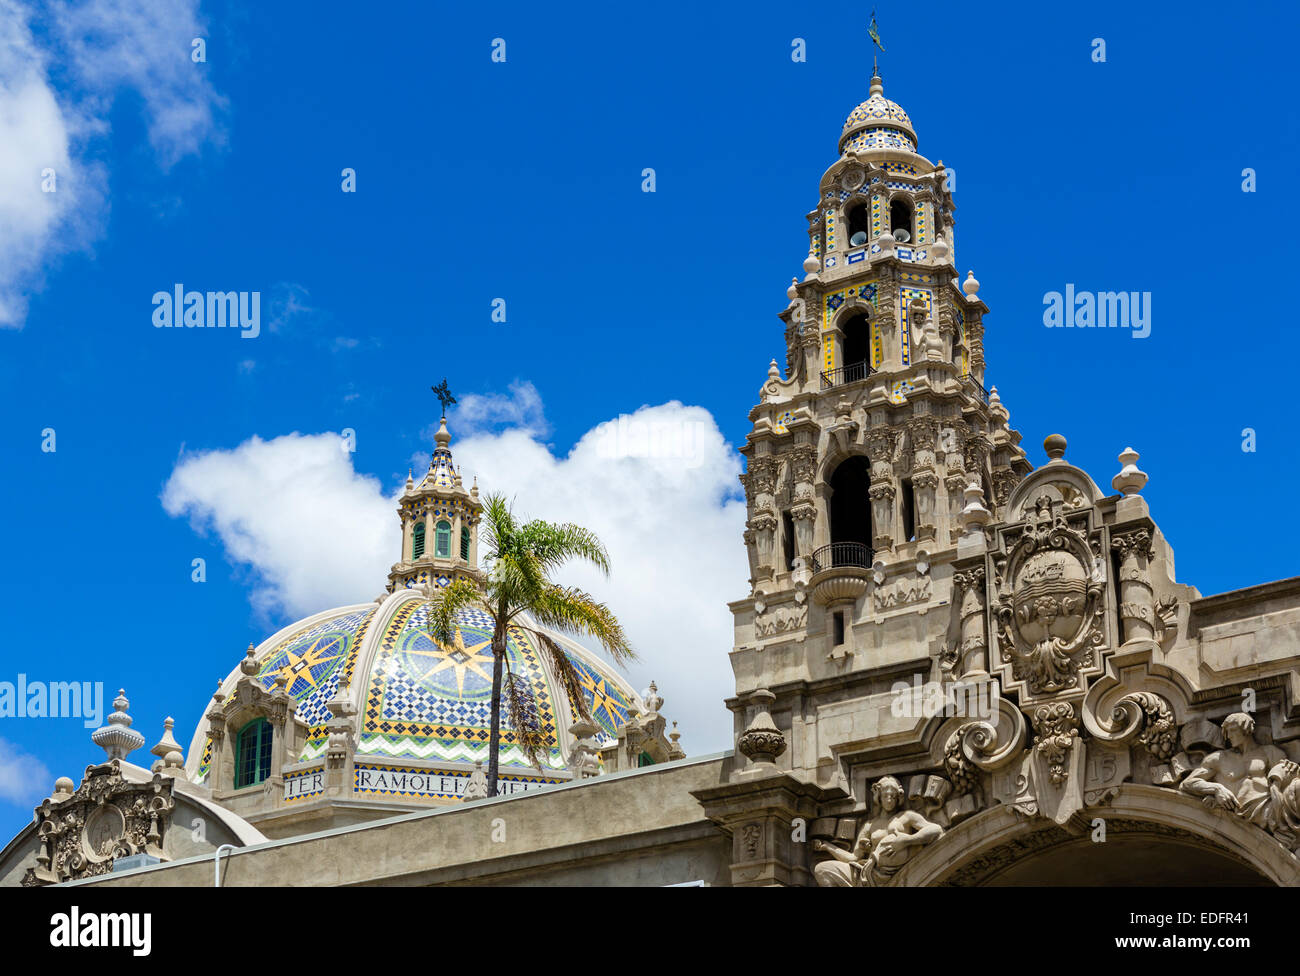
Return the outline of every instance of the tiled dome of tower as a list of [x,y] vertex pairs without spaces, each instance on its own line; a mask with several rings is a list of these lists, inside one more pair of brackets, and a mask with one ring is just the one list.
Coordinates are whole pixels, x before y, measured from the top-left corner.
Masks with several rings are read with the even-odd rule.
[[917,138],[908,114],[896,103],[886,98],[883,93],[883,84],[879,74],[872,76],[868,99],[853,109],[845,122],[839,144],[841,154],[881,148],[894,148],[916,153]]

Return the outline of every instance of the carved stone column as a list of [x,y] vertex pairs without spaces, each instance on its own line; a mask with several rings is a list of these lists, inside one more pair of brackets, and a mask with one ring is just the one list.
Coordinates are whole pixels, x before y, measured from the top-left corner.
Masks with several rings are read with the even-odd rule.
[[775,540],[779,522],[776,515],[775,502],[775,488],[779,463],[775,457],[764,455],[755,457],[750,460],[749,480],[754,492],[753,513],[746,527],[755,533],[757,564],[755,578],[760,580],[772,578],[775,573]]
[[1149,562],[1152,556],[1151,535],[1147,529],[1136,529],[1112,536],[1111,547],[1119,556],[1118,587],[1119,608],[1124,642],[1152,639],[1155,635],[1154,619],[1155,611],[1153,590],[1150,583]]
[[950,468],[944,483],[947,496],[949,512],[949,540],[955,542],[962,534],[961,514],[964,504],[964,491],[971,477],[958,466],[956,469]]
[[871,504],[873,529],[872,536],[874,552],[890,551],[894,545],[894,514],[896,491],[894,482],[893,457],[896,435],[894,431],[886,429],[877,429],[866,432],[866,449],[871,462],[871,483],[868,492]]
[[814,529],[817,512],[815,498],[815,477],[817,458],[817,451],[812,445],[803,444],[794,448],[787,456],[793,479],[793,505],[790,513],[794,524],[796,554],[807,564],[813,551]]
[[936,469],[936,449],[939,425],[937,419],[923,416],[912,421],[908,428],[913,446],[913,470],[912,481],[916,511],[916,535],[918,540],[928,540],[937,538],[936,496],[939,479]]
[[960,640],[957,657],[960,669],[955,676],[982,675],[987,673],[987,638],[985,570],[984,566],[976,566],[954,574],[955,597],[958,602],[960,617]]

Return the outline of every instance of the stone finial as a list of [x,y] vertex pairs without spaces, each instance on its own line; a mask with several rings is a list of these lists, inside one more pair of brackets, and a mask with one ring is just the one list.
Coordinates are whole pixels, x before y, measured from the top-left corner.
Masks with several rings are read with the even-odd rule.
[[257,673],[258,669],[255,659],[255,646],[251,641],[245,653],[244,659],[242,659],[239,666],[242,673],[249,676],[253,676]]
[[154,745],[150,751],[154,755],[165,760],[170,752],[182,752],[180,744],[175,739],[173,734],[174,720],[170,715],[164,722],[164,732],[158,743]]
[[74,781],[70,778],[65,776],[57,779],[54,786],[54,797],[71,795],[75,789]]
[[790,285],[787,289],[787,295],[792,301],[798,297],[798,281],[797,277],[793,277]]
[[408,468],[408,477],[405,486],[405,493],[412,493],[414,486],[412,469]]
[[803,262],[803,268],[808,276],[813,276],[820,268],[820,259],[811,252]]
[[481,761],[475,763],[475,769],[470,775],[464,794],[465,801],[487,798],[488,794],[488,785],[486,775],[483,771],[483,765]]
[[642,699],[646,706],[648,714],[658,713],[665,700],[658,694],[658,690],[654,681],[651,681],[648,688],[642,694]]
[[985,507],[984,502],[983,490],[977,482],[971,482],[964,491],[965,505],[960,514],[964,531],[968,534],[982,534],[984,527],[992,520],[992,513]]
[[677,721],[672,722],[672,731],[669,735],[672,744],[670,748],[670,756],[673,758],[681,758],[685,757],[684,751],[680,745],[679,741],[681,737],[681,733],[677,729]]
[[1044,440],[1043,445],[1045,451],[1049,458],[1049,463],[1064,463],[1063,459],[1067,446],[1067,441],[1065,437],[1059,434],[1051,434]]
[[1112,481],[1113,488],[1126,496],[1135,495],[1140,492],[1148,481],[1148,475],[1140,470],[1136,464],[1140,455],[1129,446],[1117,457],[1123,466],[1120,471]]
[[968,275],[962,285],[963,291],[969,300],[978,300],[978,293],[980,286],[980,282],[975,278],[973,270],[968,270]]
[[758,706],[758,711],[753,720],[737,741],[738,750],[754,764],[773,764],[778,757],[785,752],[787,746],[783,733],[775,726],[769,711],[776,698],[772,692],[766,689],[760,689],[749,695],[749,700]]
[[109,759],[124,759],[130,753],[144,744],[145,738],[141,733],[130,728],[133,720],[125,710],[130,706],[123,688],[113,702],[115,711],[109,715],[106,724],[92,733],[91,737],[93,742],[105,750]]
[[439,429],[435,434],[435,441],[438,449],[447,449],[451,440],[451,436],[447,429],[445,414],[441,419]]

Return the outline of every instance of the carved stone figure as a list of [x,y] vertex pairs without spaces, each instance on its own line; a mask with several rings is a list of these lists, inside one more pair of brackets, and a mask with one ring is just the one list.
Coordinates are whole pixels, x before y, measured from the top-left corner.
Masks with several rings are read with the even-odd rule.
[[829,854],[832,859],[819,863],[814,870],[815,879],[820,886],[853,887],[883,887],[922,848],[941,837],[944,829],[915,811],[902,809],[904,791],[898,780],[891,776],[884,776],[872,786],[872,805],[876,815],[860,830],[851,853],[820,840],[814,842],[814,849]]
[[1231,812],[1273,833],[1289,847],[1295,849],[1300,838],[1300,765],[1290,760],[1279,747],[1257,743],[1254,737],[1255,721],[1248,713],[1234,713],[1223,720],[1222,731],[1230,746],[1209,754],[1181,783],[1180,790],[1201,798],[1207,807]]

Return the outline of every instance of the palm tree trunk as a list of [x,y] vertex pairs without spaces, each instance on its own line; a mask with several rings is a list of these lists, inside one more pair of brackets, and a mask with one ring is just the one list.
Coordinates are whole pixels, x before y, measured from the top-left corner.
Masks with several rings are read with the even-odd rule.
[[499,766],[500,720],[502,702],[501,697],[504,658],[506,651],[506,641],[503,635],[494,635],[492,643],[494,661],[493,680],[491,703],[491,719],[489,749],[489,761],[487,777],[488,797],[495,797],[497,793]]

